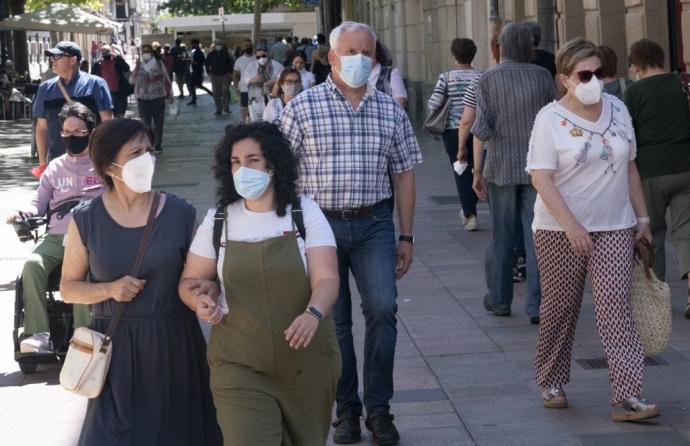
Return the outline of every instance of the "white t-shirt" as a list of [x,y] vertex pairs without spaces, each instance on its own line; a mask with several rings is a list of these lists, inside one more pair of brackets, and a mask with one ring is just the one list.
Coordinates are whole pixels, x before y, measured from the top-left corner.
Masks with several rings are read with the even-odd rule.
[[[406,90],[403,80],[398,69],[394,67],[391,72],[390,82],[391,92],[392,97],[395,98],[401,97],[407,99],[408,96]],[[381,68],[381,64],[377,64],[372,70],[369,77],[368,84],[375,89]]]
[[303,91],[308,89],[314,86],[316,82],[315,77],[313,73],[303,68],[301,72],[300,70],[300,74],[302,85]]
[[[256,61],[256,58],[252,55],[248,55],[244,54],[235,61],[234,68],[235,71],[239,71],[240,75],[242,74],[244,70],[251,62]],[[239,87],[240,92],[248,92],[247,85],[240,82]]]
[[[278,217],[274,211],[268,212],[252,212],[245,208],[244,200],[239,200],[226,208],[226,222],[230,222],[227,231],[227,236],[230,241],[258,242],[294,231],[291,212],[291,206],[287,206],[285,217]],[[324,246],[336,246],[335,237],[329,224],[318,205],[313,200],[301,196],[301,203],[306,235],[306,241],[298,236],[297,241],[306,272],[307,264],[306,250],[313,247]],[[196,232],[189,251],[204,258],[216,259],[213,243],[213,227],[216,208],[208,210],[206,216]],[[221,287],[224,291],[224,278],[222,273],[225,249],[225,223],[223,227],[217,265],[217,272]],[[228,306],[223,292],[219,301],[224,314],[228,314]]]
[[[260,65],[256,59],[252,63],[248,64],[242,71],[240,81],[240,88],[246,89],[241,91],[249,92],[248,80],[258,75]],[[270,80],[277,81],[284,68],[283,65],[278,62],[273,60],[268,60],[272,65],[272,74]],[[264,88],[254,86],[253,89],[261,92]],[[252,97],[262,97],[261,93]]]
[[278,125],[284,107],[281,98],[273,98],[268,101],[264,110],[262,119],[264,121]]
[[[636,158],[636,144],[634,128],[626,106],[613,96],[604,93],[602,113],[597,122],[590,122],[572,113],[554,101],[542,108],[536,118],[530,141],[526,169],[528,173],[535,169],[555,170],[555,183],[566,204],[577,220],[590,232],[620,230],[636,226],[636,219],[629,196],[628,175],[628,163]],[[535,205],[532,229],[564,231],[562,227],[549,212],[540,196],[538,196]],[[607,154],[605,140],[610,144]]]

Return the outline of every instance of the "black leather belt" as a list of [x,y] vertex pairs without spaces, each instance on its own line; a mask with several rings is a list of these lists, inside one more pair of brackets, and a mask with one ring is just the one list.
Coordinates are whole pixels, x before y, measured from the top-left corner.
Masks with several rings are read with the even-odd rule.
[[340,210],[336,210],[322,209],[323,214],[328,217],[333,218],[344,220],[352,220],[362,218],[367,216],[373,213],[375,209],[383,205],[387,205],[387,200],[383,200],[370,206],[353,209]]

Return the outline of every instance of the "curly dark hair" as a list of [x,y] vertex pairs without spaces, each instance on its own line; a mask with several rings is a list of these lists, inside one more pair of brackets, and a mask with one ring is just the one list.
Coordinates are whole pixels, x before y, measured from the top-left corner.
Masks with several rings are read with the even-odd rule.
[[266,166],[274,173],[272,177],[276,204],[276,214],[280,217],[286,216],[286,207],[297,200],[297,160],[292,151],[289,143],[283,136],[278,126],[265,122],[254,122],[247,124],[242,124],[232,127],[228,126],[223,139],[215,146],[215,164],[213,168],[214,174],[217,181],[217,204],[221,207],[225,207],[242,199],[235,189],[232,173],[232,163],[231,159],[233,147],[237,142],[249,138],[257,142],[267,162]]

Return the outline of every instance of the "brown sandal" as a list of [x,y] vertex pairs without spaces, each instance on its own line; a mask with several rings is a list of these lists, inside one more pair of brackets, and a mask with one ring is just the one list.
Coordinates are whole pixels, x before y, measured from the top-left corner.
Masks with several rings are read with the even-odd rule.
[[631,422],[640,421],[660,416],[660,412],[656,405],[647,403],[644,399],[637,397],[633,397],[614,405],[614,408],[621,409],[612,413],[611,416],[612,420],[618,422]]
[[568,402],[566,398],[565,394],[563,390],[560,386],[554,386],[547,388],[543,389],[542,393],[543,403],[544,407],[557,409],[564,408],[568,408]]

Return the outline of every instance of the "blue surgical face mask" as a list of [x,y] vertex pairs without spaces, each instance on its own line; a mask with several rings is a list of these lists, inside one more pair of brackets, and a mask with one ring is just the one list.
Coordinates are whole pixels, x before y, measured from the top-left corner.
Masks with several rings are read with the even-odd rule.
[[241,166],[233,175],[233,180],[235,188],[238,194],[244,198],[250,200],[255,200],[262,196],[268,187],[272,175],[266,172]]
[[372,69],[373,59],[362,54],[357,54],[355,55],[339,56],[340,58],[341,66],[339,76],[346,84],[353,88],[359,88],[367,82]]

